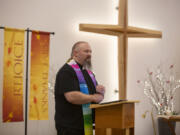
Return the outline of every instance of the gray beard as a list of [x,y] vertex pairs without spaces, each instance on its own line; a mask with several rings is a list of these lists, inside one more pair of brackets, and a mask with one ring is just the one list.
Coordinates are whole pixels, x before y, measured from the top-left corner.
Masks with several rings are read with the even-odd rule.
[[92,70],[92,65],[91,60],[86,60],[83,65],[84,68],[90,70]]

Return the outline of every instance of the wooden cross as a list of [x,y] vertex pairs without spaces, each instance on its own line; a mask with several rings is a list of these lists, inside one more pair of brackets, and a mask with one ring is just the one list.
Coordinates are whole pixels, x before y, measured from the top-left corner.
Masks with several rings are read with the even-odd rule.
[[118,67],[119,94],[119,99],[126,99],[126,92],[127,74],[127,59],[128,37],[132,37],[151,38],[161,38],[162,36],[162,32],[154,30],[147,29],[134,27],[128,26],[128,5],[127,7],[128,0],[120,0],[119,3],[119,9],[118,7],[119,12],[118,25],[112,25],[94,24],[80,24],[79,27],[80,31],[92,32],[97,33],[111,35],[118,36]]

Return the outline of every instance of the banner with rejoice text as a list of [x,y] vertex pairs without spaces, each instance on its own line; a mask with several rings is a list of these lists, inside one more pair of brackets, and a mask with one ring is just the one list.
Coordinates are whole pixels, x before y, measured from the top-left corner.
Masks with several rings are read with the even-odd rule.
[[24,66],[24,36],[25,30],[6,28],[4,30],[4,57],[3,76],[3,122],[14,122],[23,121],[23,86]]
[[49,45],[50,35],[49,33],[41,32],[37,32],[33,31],[32,33],[31,46],[31,57],[30,76],[30,91],[29,114],[29,119],[32,120],[48,120],[48,83],[49,63]]

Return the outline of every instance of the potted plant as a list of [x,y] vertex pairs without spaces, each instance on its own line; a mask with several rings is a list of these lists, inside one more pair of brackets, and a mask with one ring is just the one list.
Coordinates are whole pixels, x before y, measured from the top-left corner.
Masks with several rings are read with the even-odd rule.
[[172,135],[170,134],[174,131],[171,130],[175,130],[176,123],[174,122],[166,122],[165,119],[166,117],[168,121],[169,116],[170,117],[177,114],[174,109],[174,96],[175,92],[179,87],[180,89],[180,80],[175,78],[177,77],[176,76],[173,71],[174,65],[171,65],[168,70],[169,71],[164,72],[160,66],[154,71],[147,71],[147,75],[144,81],[136,81],[141,84],[142,84],[144,91],[144,93],[147,97],[155,110],[156,110],[158,118],[158,121],[159,135]]

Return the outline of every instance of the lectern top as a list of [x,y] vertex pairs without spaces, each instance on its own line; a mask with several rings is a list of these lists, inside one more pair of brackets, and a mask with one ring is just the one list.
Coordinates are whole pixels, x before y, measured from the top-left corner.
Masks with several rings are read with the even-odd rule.
[[109,103],[103,104],[92,104],[91,103],[90,108],[99,108],[111,106],[122,104],[136,103],[139,103],[139,101],[135,100],[130,100],[132,101],[128,100],[124,101],[126,100],[119,100],[118,102],[114,102],[110,101]]

